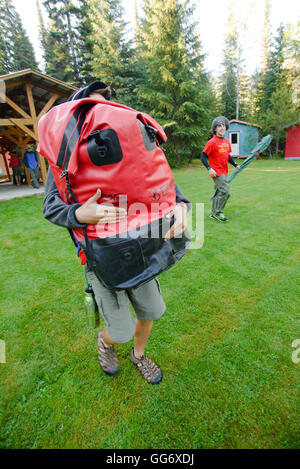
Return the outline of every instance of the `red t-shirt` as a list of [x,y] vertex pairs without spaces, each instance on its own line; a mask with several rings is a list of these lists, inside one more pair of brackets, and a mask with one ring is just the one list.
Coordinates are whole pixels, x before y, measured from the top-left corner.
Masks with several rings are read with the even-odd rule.
[[215,136],[207,142],[203,150],[203,152],[207,154],[209,162],[210,167],[214,169],[219,177],[222,174],[228,175],[228,167],[229,155],[232,151],[230,143],[228,139]]
[[10,160],[10,166],[11,168],[15,167],[20,166],[19,160],[17,156],[18,155],[12,154]]

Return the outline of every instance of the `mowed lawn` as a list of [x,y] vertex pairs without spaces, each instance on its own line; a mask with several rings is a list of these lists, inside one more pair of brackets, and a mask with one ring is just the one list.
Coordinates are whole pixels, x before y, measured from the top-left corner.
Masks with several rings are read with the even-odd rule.
[[163,382],[157,386],[147,385],[129,359],[132,343],[116,346],[121,366],[119,374],[112,378],[105,375],[98,365],[96,341],[97,330],[87,330],[84,312],[84,276],[67,231],[44,220],[41,213],[42,197],[32,197],[0,203],[1,276],[0,337],[6,344],[6,363],[0,363],[1,386],[0,419],[0,447],[9,448],[299,448],[299,365],[292,361],[293,341],[300,338],[299,324],[300,268],[300,162],[260,161],[255,162],[231,183],[231,196],[225,212],[230,221],[224,224],[209,218],[212,182],[198,160],[191,168],[174,171],[176,181],[192,202],[205,204],[205,239],[202,249],[192,249],[177,266],[159,277],[167,309],[165,315],[155,323],[147,349],[148,354],[163,368]]

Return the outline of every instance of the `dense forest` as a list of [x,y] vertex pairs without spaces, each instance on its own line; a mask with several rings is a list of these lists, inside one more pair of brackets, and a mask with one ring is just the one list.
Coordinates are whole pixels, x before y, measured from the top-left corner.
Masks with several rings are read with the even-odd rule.
[[0,0],[0,75],[27,68],[32,68],[73,85],[82,86],[97,78],[111,85],[114,100],[149,113],[162,124],[168,136],[165,152],[172,166],[179,166],[199,155],[207,139],[212,119],[217,115],[224,115],[230,119],[237,119],[262,125],[262,136],[270,132],[274,138],[268,156],[282,156],[284,145],[284,126],[298,120],[300,115],[300,22],[295,26],[281,25],[275,36],[271,36],[270,13],[270,0],[264,0],[264,22],[261,47],[261,56],[258,60],[258,68],[251,77],[246,74],[242,56],[243,42],[241,38],[241,28],[233,11],[236,0],[232,0],[228,13],[227,28],[223,43],[223,73],[217,77],[207,73],[204,66],[205,52],[202,47],[194,11],[195,5],[188,0],[140,0],[136,6],[134,37],[130,39],[121,0],[37,0],[39,19],[40,41],[43,52],[43,62],[42,67],[37,64],[32,45],[11,0]]

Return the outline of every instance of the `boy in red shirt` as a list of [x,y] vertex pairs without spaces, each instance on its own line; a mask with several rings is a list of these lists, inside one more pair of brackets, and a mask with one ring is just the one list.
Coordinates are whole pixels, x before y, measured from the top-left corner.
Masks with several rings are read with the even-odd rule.
[[230,162],[234,167],[239,168],[238,166],[230,155],[232,150],[229,140],[224,137],[226,131],[229,127],[229,120],[225,117],[221,116],[214,119],[212,123],[212,131],[214,135],[206,144],[201,155],[201,160],[204,165],[209,171],[209,175],[214,181],[215,192],[212,198],[212,209],[211,218],[214,218],[222,222],[226,222],[228,220],[224,215],[223,210],[230,195],[229,192],[229,185],[226,179],[228,172],[228,162]]
[[18,157],[15,152],[12,152],[10,159],[9,166],[12,168],[13,172],[13,176],[15,177],[16,185],[19,186],[21,185],[21,172],[20,163]]

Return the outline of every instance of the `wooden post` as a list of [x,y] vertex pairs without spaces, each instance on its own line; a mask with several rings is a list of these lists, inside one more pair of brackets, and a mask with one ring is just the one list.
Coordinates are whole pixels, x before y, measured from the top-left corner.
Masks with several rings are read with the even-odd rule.
[[28,101],[30,111],[33,122],[33,127],[34,133],[36,136],[36,142],[37,140],[37,124],[38,124],[35,106],[33,97],[32,93],[32,89],[30,84],[28,83],[26,83],[26,90]]
[[43,184],[47,183],[46,182],[47,174],[47,170],[45,162],[45,160],[41,154],[37,153],[38,157],[40,163],[41,173]]

